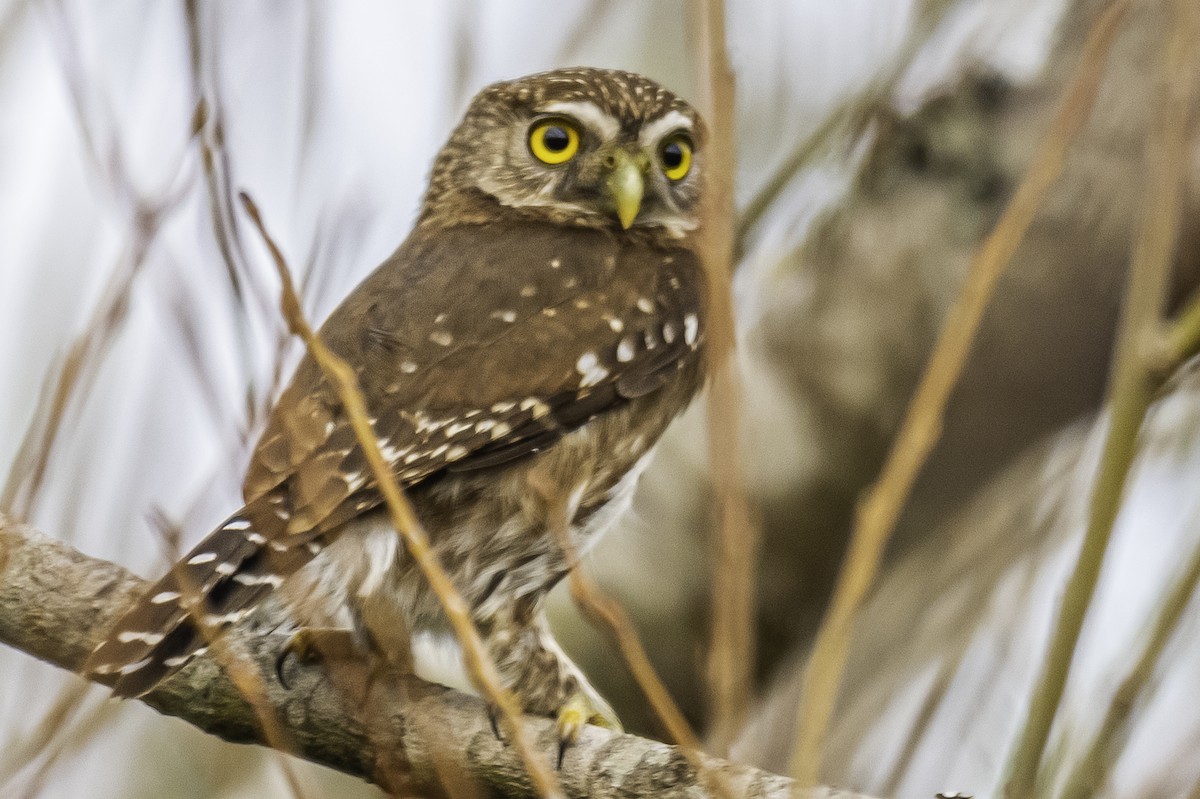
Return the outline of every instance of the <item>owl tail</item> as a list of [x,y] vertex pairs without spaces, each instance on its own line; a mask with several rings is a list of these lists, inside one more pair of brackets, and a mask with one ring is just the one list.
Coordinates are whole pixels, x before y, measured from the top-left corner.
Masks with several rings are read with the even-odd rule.
[[131,608],[124,613],[107,636],[93,651],[81,669],[86,676],[111,685],[115,696],[130,697],[143,695],[206,649],[211,638],[250,613],[283,579],[305,565],[321,550],[320,542],[300,540],[283,547],[253,530],[248,519],[256,516],[249,506],[227,520],[189,552],[166,575],[145,592]]

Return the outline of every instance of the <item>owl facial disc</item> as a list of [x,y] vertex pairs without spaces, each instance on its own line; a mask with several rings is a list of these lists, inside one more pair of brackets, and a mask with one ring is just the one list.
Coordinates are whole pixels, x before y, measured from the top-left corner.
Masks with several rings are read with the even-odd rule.
[[705,126],[692,106],[655,82],[634,73],[588,68],[570,68],[532,75],[491,85],[478,94],[435,162],[423,216],[442,223],[490,218],[498,207],[517,220],[595,229],[639,239],[657,239],[666,245],[685,239],[699,227],[705,168]]

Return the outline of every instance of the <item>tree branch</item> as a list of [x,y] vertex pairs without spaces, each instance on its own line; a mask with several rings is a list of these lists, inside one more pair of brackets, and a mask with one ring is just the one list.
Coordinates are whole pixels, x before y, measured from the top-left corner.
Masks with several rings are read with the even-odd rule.
[[[403,765],[405,789],[440,794],[438,773],[468,774],[494,796],[533,797],[521,759],[506,745],[495,738],[481,700],[412,678],[387,673],[373,680],[368,700],[349,708],[345,694],[316,668],[290,669],[288,690],[273,679],[263,679],[267,696],[287,725],[297,756],[376,783],[396,787],[395,766]],[[117,565],[83,555],[66,544],[0,515],[0,640],[60,668],[75,670],[128,603],[147,587],[145,582]],[[631,735],[617,735],[589,726],[568,752],[559,775],[568,797],[709,797],[692,766],[677,748]],[[208,654],[196,660],[141,699],[163,714],[178,717],[213,735],[234,743],[262,743],[255,712]],[[772,799],[790,796],[790,779],[706,757],[705,763],[746,799]],[[256,628],[239,627],[228,634],[230,649],[254,663],[261,673],[270,675],[286,634],[271,631],[270,618],[259,618]],[[524,728],[548,763],[557,752],[557,736],[551,720],[526,719]],[[812,799],[866,799],[833,788],[817,788],[807,795]]]

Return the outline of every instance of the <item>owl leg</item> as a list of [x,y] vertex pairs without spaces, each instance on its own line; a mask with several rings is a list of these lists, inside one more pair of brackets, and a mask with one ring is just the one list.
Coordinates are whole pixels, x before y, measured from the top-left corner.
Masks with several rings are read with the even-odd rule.
[[540,609],[524,619],[519,611],[500,619],[486,619],[480,626],[485,635],[485,642],[508,689],[516,693],[526,714],[554,717],[557,721],[560,741],[560,759],[565,748],[575,741],[585,724],[590,723],[618,731],[622,730],[621,723],[610,706],[562,650],[553,636],[544,615]]

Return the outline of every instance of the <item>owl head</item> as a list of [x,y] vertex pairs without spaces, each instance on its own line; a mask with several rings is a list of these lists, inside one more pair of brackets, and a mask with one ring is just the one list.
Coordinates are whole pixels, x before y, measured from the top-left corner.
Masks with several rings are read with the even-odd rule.
[[704,131],[699,115],[690,105],[656,83],[635,73],[587,68],[574,68],[545,72],[488,86],[473,99],[464,117],[435,161],[423,216],[471,221],[471,216],[494,219],[497,205],[523,218],[602,229],[643,231],[682,239],[699,224]]

